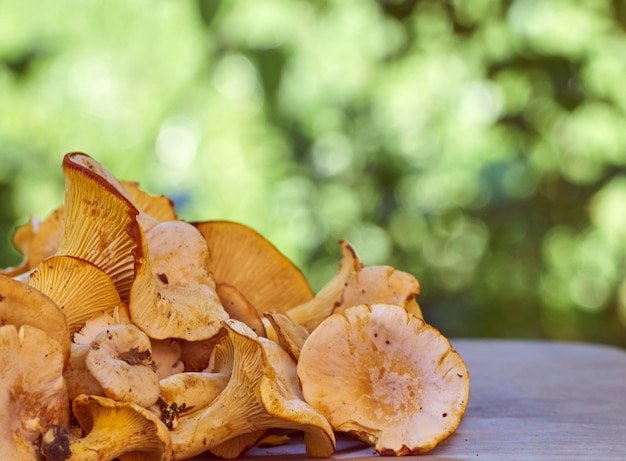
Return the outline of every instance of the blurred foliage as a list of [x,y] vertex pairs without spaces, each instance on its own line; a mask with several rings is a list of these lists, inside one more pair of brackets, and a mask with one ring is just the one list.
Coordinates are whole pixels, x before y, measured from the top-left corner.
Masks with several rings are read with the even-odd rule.
[[63,201],[62,155],[75,149],[90,154],[120,178],[138,180],[147,191],[172,196],[184,220],[234,219],[255,227],[299,265],[317,290],[335,273],[340,254],[338,239],[349,239],[366,264],[387,264],[416,275],[423,286],[419,299],[427,319],[449,336],[518,337],[592,341],[626,346],[626,88],[626,3],[618,0],[475,0],[469,1],[383,0],[263,0],[150,2],[143,0],[28,1],[8,0],[0,16],[0,261],[4,267],[20,259],[10,242],[13,229],[33,215],[43,217]]

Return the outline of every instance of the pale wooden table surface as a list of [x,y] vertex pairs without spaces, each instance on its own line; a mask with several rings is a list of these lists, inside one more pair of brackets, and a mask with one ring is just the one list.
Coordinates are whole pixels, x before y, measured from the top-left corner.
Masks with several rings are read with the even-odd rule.
[[[429,453],[419,456],[398,458],[403,460],[441,461],[446,460],[549,461],[553,460],[626,461],[626,351],[608,346],[573,343],[497,340],[452,340],[453,345],[465,360],[471,375],[470,401],[464,418],[456,433]],[[292,444],[274,449],[255,448],[239,459],[246,460],[258,459],[295,460],[307,459],[302,441],[296,438]],[[372,449],[350,439],[340,439],[337,452],[331,459],[381,460],[386,459],[374,454]]]

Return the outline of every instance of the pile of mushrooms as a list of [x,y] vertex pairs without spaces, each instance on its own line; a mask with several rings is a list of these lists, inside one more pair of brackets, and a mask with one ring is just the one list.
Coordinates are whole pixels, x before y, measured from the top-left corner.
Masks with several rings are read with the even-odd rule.
[[348,241],[340,241],[342,255],[336,275],[316,294],[296,266],[259,233],[241,223],[224,221],[187,222],[179,218],[171,199],[142,192],[137,182],[121,181],[89,155],[76,152],[65,155],[62,165],[66,186],[64,203],[43,220],[34,219],[15,230],[13,242],[24,258],[17,266],[0,269],[0,410],[5,422],[0,430],[0,458],[15,460],[186,460],[205,453],[228,459],[236,458],[259,443],[283,443],[294,430],[302,432],[307,457],[329,458],[336,450],[336,434],[348,434],[373,447],[379,454],[401,456],[429,451],[458,429],[469,399],[469,375],[463,360],[441,333],[424,321],[416,297],[421,289],[416,277],[388,266],[365,266]]

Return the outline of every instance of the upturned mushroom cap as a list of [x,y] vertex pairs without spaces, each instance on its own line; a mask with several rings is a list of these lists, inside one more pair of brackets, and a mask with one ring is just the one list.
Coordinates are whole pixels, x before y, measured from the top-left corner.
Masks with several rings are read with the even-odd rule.
[[290,308],[286,312],[295,322],[305,327],[308,331],[312,331],[325,319],[332,314],[333,310],[340,302],[344,286],[348,277],[360,270],[363,265],[352,246],[345,240],[340,241],[342,253],[342,257],[339,263],[338,273],[316,294],[314,298],[303,303]]
[[26,325],[19,327],[12,325],[2,325],[0,329],[0,402],[0,414],[3,421],[0,433],[0,459],[16,461],[29,460],[36,461],[38,457],[38,445],[42,434],[53,424],[69,426],[69,403],[63,375],[64,359],[60,345],[42,330]]
[[64,359],[64,365],[68,362],[70,354],[70,335],[65,316],[60,308],[47,296],[38,290],[23,283],[6,276],[0,275],[0,325],[12,324],[16,326],[29,325],[44,331],[52,338],[59,343]]
[[48,461],[111,461],[117,459],[139,461],[168,461],[172,459],[172,450],[170,434],[167,428],[154,414],[142,407],[131,402],[119,402],[105,397],[81,395],[75,398],[72,403],[72,409],[75,417],[86,435],[80,438],[71,433],[66,427],[54,425],[43,435],[41,451]]
[[468,403],[469,393],[469,373],[462,359],[442,334],[419,318],[408,313],[401,306],[379,304],[355,306],[331,316],[319,325],[310,335],[302,348],[297,368],[305,400],[326,417],[336,431],[346,432],[373,446],[380,455],[409,455],[429,451],[454,432],[460,423]]
[[129,306],[132,321],[151,337],[156,339],[175,338],[193,341],[209,339],[218,334],[221,329],[221,321],[227,319],[228,315],[221,304],[215,288],[215,282],[207,267],[208,251],[205,240],[196,228],[184,221],[170,221],[157,224],[141,236],[142,243],[135,253],[136,261],[136,274],[131,291]]
[[94,160],[82,153],[70,153],[65,156],[62,164],[66,185],[63,222],[63,229],[57,255],[67,255],[90,261],[110,276],[122,300],[127,300],[134,275],[134,262],[133,251],[140,242],[140,229],[137,219],[139,211],[121,191],[114,176]]
[[345,282],[342,292],[340,304],[336,306],[333,312],[340,312],[349,307],[364,304],[392,304],[402,306],[409,312],[423,319],[421,310],[415,299],[420,292],[420,285],[417,279],[411,274],[397,270],[390,266],[378,265],[376,266],[367,266],[349,275]]
[[[290,365],[295,368],[295,362],[283,351],[281,360],[288,362],[277,364],[276,350],[268,352],[264,346],[269,340],[259,337],[242,322],[230,319],[223,322],[232,348],[233,360],[231,377],[223,391],[206,407],[178,420],[172,435],[175,459],[180,460],[190,458],[219,445],[220,456],[232,457],[236,448],[227,441],[240,437],[239,442],[247,439],[246,435],[255,432],[260,438],[262,429],[277,428],[304,430],[307,455],[315,457],[328,457],[333,453],[335,445],[334,433],[325,418],[299,397],[292,387],[291,379],[284,379],[288,375],[283,369]],[[268,359],[271,352],[272,360]]]
[[256,309],[260,316],[268,310],[282,312],[292,307],[310,300],[313,294],[306,278],[294,264],[271,243],[256,231],[241,223],[225,221],[206,221],[193,223],[206,239],[210,254],[208,261],[208,266],[218,285],[224,283],[235,287]]
[[[29,284],[51,298],[62,310],[66,318],[70,334],[73,334],[81,328],[89,318],[101,313],[112,313],[121,301],[119,294],[111,278],[102,270],[90,262],[71,256],[53,256],[42,261],[30,275]],[[88,291],[84,287],[89,287]]]
[[86,367],[94,378],[99,382],[107,397],[120,401],[133,402],[144,407],[148,407],[154,404],[160,396],[159,379],[153,367],[150,338],[134,325],[130,324],[119,324],[107,328],[100,333],[91,344],[85,359]]

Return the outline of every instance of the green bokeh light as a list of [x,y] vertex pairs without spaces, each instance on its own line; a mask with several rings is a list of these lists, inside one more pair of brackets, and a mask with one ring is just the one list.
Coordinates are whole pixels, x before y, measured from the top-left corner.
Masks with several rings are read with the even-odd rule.
[[402,0],[392,2],[253,0],[168,2],[90,0],[81,3],[8,0],[0,17],[0,259],[4,267],[20,260],[10,241],[14,229],[32,216],[44,217],[63,202],[62,156],[75,149],[90,154],[120,178],[139,181],[146,191],[172,196],[184,220],[232,219],[254,226],[300,267],[317,290],[337,272],[341,239],[349,239],[365,263],[390,265],[415,274],[423,285],[420,300],[427,318],[449,335],[539,337],[626,344],[626,182],[623,171],[626,160],[626,42],[624,9],[616,2],[497,0],[454,1]]

